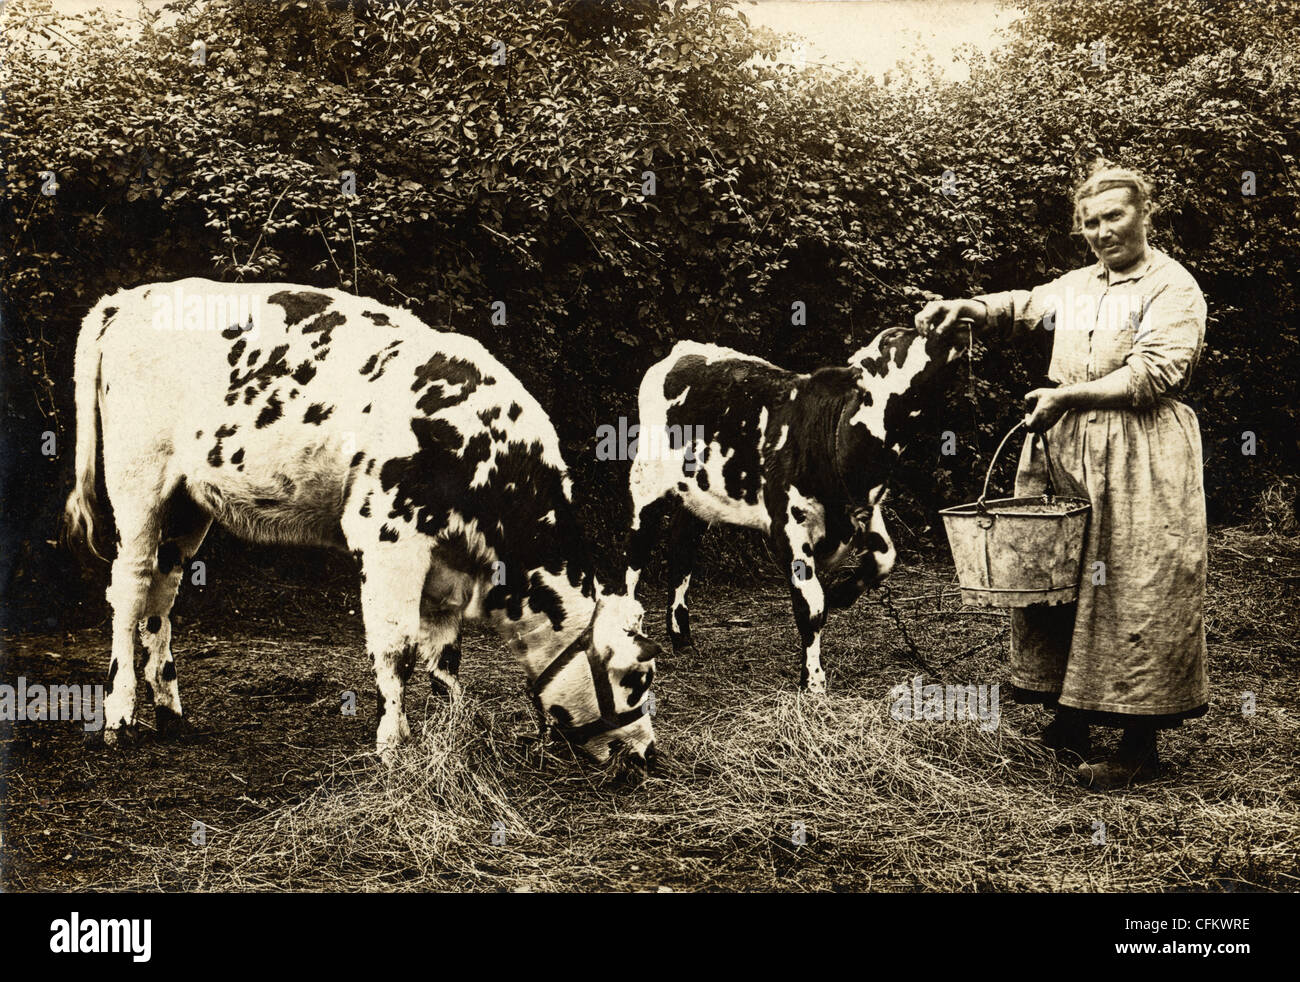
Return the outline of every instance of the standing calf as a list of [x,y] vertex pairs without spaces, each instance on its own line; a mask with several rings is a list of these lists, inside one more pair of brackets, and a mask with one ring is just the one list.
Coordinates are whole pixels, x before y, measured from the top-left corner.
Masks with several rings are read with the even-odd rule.
[[228,284],[191,279],[127,289],[99,301],[83,322],[76,353],[76,483],[66,505],[67,528],[99,555],[103,515],[96,491],[99,463],[119,538],[107,595],[113,611],[104,736],[110,746],[132,738],[136,725],[136,637],[147,652],[144,677],[161,731],[183,720],[168,619],[183,571],[214,520],[252,542],[326,546],[349,550],[360,563],[363,620],[378,689],[378,749],[385,753],[410,736],[403,701],[405,683],[418,663],[440,689],[456,690],[461,618],[487,618],[526,668],[536,709],[570,741],[600,760],[621,746],[643,764],[654,748],[651,722],[644,710],[658,648],[640,633],[640,610],[630,598],[602,595],[575,516],[569,477],[550,418],[513,375],[473,338],[433,330],[406,311],[330,289],[274,284]]
[[826,682],[820,658],[820,638],[827,607],[846,607],[888,575],[897,557],[879,509],[891,469],[922,423],[922,415],[938,401],[953,362],[970,340],[965,326],[942,337],[922,337],[906,327],[885,330],[852,356],[847,367],[823,367],[808,375],[787,371],[761,359],[715,345],[684,341],[646,372],[639,391],[640,437],[629,480],[633,514],[626,572],[628,595],[633,598],[664,511],[671,509],[668,630],[675,652],[692,648],[686,597],[696,553],[705,528],[717,522],[764,531],[790,587],[801,642],[801,687],[824,693]]

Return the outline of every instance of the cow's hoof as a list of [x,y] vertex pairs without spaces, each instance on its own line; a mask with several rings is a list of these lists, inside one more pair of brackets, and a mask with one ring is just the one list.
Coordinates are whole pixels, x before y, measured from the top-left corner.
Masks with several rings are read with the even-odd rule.
[[673,657],[685,660],[696,659],[699,655],[699,651],[693,643],[688,643],[681,646],[673,646]]
[[193,727],[184,716],[164,706],[155,706],[155,716],[157,733],[160,738],[176,738],[185,736],[193,732]]
[[387,742],[389,743],[378,744],[376,748],[376,755],[383,766],[387,769],[391,770],[396,766],[401,748],[401,744],[396,742]]
[[825,678],[818,678],[805,680],[801,685],[801,690],[806,694],[818,696],[824,696],[827,692],[827,686]]
[[376,739],[376,752],[385,766],[392,767],[395,762],[401,746],[409,741],[411,737],[411,733],[407,719],[402,715],[397,722],[381,728]]
[[134,747],[139,741],[139,732],[138,725],[134,723],[129,723],[110,728],[106,728],[103,732],[103,743],[106,747],[124,750]]

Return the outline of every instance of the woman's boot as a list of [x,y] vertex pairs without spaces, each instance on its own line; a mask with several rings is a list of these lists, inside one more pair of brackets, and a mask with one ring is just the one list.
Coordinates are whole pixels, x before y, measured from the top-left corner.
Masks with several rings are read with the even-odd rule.
[[1154,779],[1159,775],[1159,762],[1157,749],[1156,728],[1148,724],[1137,723],[1126,726],[1119,746],[1114,756],[1098,764],[1081,764],[1078,769],[1079,780],[1084,786],[1100,790],[1111,790]]
[[1060,706],[1057,710],[1053,719],[1044,729],[1039,738],[1043,745],[1052,750],[1063,763],[1074,764],[1080,761],[1086,761],[1091,751],[1091,746],[1089,726],[1083,713],[1071,707]]

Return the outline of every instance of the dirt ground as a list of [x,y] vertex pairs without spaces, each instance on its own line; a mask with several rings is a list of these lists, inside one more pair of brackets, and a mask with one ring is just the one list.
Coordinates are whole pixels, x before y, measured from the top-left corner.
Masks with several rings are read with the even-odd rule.
[[[521,673],[493,637],[474,629],[465,635],[464,704],[450,708],[417,677],[407,699],[417,740],[390,771],[371,757],[376,696],[354,591],[319,591],[307,583],[273,583],[262,607],[182,616],[174,634],[183,703],[194,732],[169,742],[147,729],[139,746],[126,752],[84,746],[80,723],[0,723],[0,885],[7,891],[146,889],[451,890],[1300,890],[1300,787],[1294,760],[1300,723],[1299,543],[1227,532],[1214,535],[1208,610],[1213,700],[1209,714],[1162,738],[1165,778],[1131,792],[1103,795],[1083,790],[1032,741],[1046,714],[1002,697],[1000,725],[988,732],[969,722],[903,724],[889,717],[890,688],[921,674],[926,682],[1007,683],[1006,615],[961,607],[945,557],[907,555],[889,584],[894,606],[929,670],[920,667],[879,593],[832,617],[822,644],[832,695],[797,696],[796,638],[788,598],[775,576],[759,590],[703,585],[691,598],[699,656],[660,661],[655,721],[663,767],[638,787],[619,784],[558,748],[539,744]],[[5,637],[1,681],[100,683],[107,659],[106,626],[73,633]],[[651,586],[648,622],[661,631],[663,589]],[[340,711],[344,692],[356,693],[356,715]],[[1242,713],[1244,693],[1254,693],[1255,713]]]

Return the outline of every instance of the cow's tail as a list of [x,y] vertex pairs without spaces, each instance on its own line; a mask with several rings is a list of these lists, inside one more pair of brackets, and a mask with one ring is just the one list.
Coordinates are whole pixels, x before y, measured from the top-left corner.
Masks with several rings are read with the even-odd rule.
[[83,322],[75,352],[74,381],[76,420],[75,468],[74,485],[65,505],[63,534],[66,543],[75,549],[87,551],[97,559],[108,561],[100,548],[101,536],[110,520],[103,509],[99,493],[99,466],[101,425],[99,401],[101,362],[99,338],[107,297],[91,310]]

